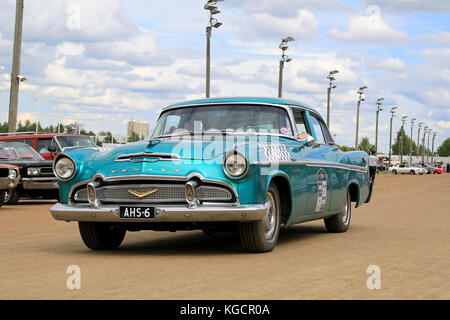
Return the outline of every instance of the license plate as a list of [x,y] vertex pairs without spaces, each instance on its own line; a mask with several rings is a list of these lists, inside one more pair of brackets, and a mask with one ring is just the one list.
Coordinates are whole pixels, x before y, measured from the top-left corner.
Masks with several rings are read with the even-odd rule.
[[120,207],[119,218],[122,219],[155,219],[155,208],[153,207],[144,207],[122,206]]

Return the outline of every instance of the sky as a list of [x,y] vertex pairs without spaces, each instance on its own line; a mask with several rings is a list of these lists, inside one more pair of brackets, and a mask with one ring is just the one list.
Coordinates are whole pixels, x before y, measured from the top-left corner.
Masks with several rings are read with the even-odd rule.
[[[398,106],[392,129],[396,133],[401,125],[401,116],[408,116],[405,130],[410,135],[410,118],[416,118],[412,138],[417,142],[417,123],[422,122],[436,133],[435,150],[450,134],[450,1],[446,0],[238,0],[226,0],[217,4],[221,13],[215,16],[223,25],[213,30],[211,41],[211,97],[246,96],[276,97],[278,92],[278,76],[281,51],[278,47],[281,39],[288,36],[295,38],[287,52],[292,61],[284,66],[283,97],[298,100],[315,107],[326,120],[328,71],[339,69],[331,96],[330,129],[339,145],[355,146],[357,91],[360,86],[367,86],[366,99],[361,105],[359,138],[366,137],[375,143],[376,99],[383,96],[384,104],[379,116],[379,151],[388,153],[390,108]],[[202,8],[207,0],[174,0],[166,2],[151,0],[25,0],[21,72],[28,80],[20,85],[19,120],[40,121],[43,126],[76,121],[84,125],[84,129],[96,131],[107,130],[118,135],[126,135],[126,120],[147,121],[153,127],[162,108],[175,102],[205,97],[205,28],[208,23],[208,12]],[[15,13],[15,0],[1,0],[0,5],[0,122],[7,122]]]

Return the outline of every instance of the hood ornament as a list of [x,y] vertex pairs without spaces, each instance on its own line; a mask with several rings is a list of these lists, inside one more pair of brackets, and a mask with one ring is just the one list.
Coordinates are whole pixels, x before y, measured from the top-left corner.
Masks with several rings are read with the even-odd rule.
[[128,192],[133,195],[139,198],[143,198],[154,193],[155,193],[160,189],[155,189],[145,192],[142,193],[131,189],[129,189]]

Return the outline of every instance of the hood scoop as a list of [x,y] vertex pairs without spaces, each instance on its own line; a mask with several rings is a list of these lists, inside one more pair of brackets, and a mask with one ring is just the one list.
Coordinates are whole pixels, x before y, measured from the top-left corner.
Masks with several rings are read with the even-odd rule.
[[176,154],[164,153],[159,153],[141,152],[143,153],[126,154],[120,155],[114,160],[116,161],[145,162],[170,161],[175,161],[180,160],[180,156]]

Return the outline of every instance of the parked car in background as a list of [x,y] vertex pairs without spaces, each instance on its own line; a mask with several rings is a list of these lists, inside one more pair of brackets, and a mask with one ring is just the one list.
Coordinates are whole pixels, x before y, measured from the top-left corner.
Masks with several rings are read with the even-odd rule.
[[378,163],[377,166],[377,170],[380,171],[384,172],[387,171],[387,167],[388,169],[387,165],[380,163]]
[[18,166],[4,164],[0,164],[0,208],[7,200],[7,192],[13,189],[18,185],[20,178],[20,170]]
[[435,167],[428,164],[425,164],[423,167],[427,170],[427,174],[434,174],[435,172]]
[[421,168],[419,168],[409,164],[398,164],[400,165],[393,166],[391,170],[393,174],[413,174],[411,175],[419,174],[421,175],[427,172]]
[[442,166],[438,166],[434,168],[434,173],[439,174],[441,174],[445,172]]
[[20,198],[24,197],[39,198],[58,198],[58,188],[57,179],[54,174],[52,166],[53,162],[44,159],[32,148],[28,144],[13,142],[0,142],[0,163],[14,165],[18,167],[20,171],[20,179],[19,184],[16,188],[6,192],[7,204],[17,204]]
[[58,153],[69,148],[86,147],[93,148],[97,148],[97,147],[90,137],[84,135],[72,134],[59,134],[55,133],[49,134],[19,134],[4,136],[0,135],[0,141],[9,142],[15,142],[26,143],[39,153],[45,160],[53,160]]
[[345,232],[350,226],[352,202],[358,207],[370,200],[371,190],[367,165],[368,155],[365,151],[343,152],[338,148],[322,118],[316,110],[293,100],[264,98],[211,98],[175,104],[163,109],[150,140],[117,147],[107,152],[99,152],[93,149],[77,149],[58,154],[54,162],[54,170],[60,180],[60,202],[51,208],[51,214],[58,221],[78,221],[81,237],[87,247],[94,250],[113,249],[119,247],[127,231],[153,230],[168,231],[201,229],[208,234],[222,228],[238,229],[243,249],[250,252],[268,252],[276,246],[281,227],[323,218],[328,232]]
[[411,166],[415,166],[414,167],[419,169],[419,174],[427,174],[427,169],[422,166],[419,164],[414,164]]

